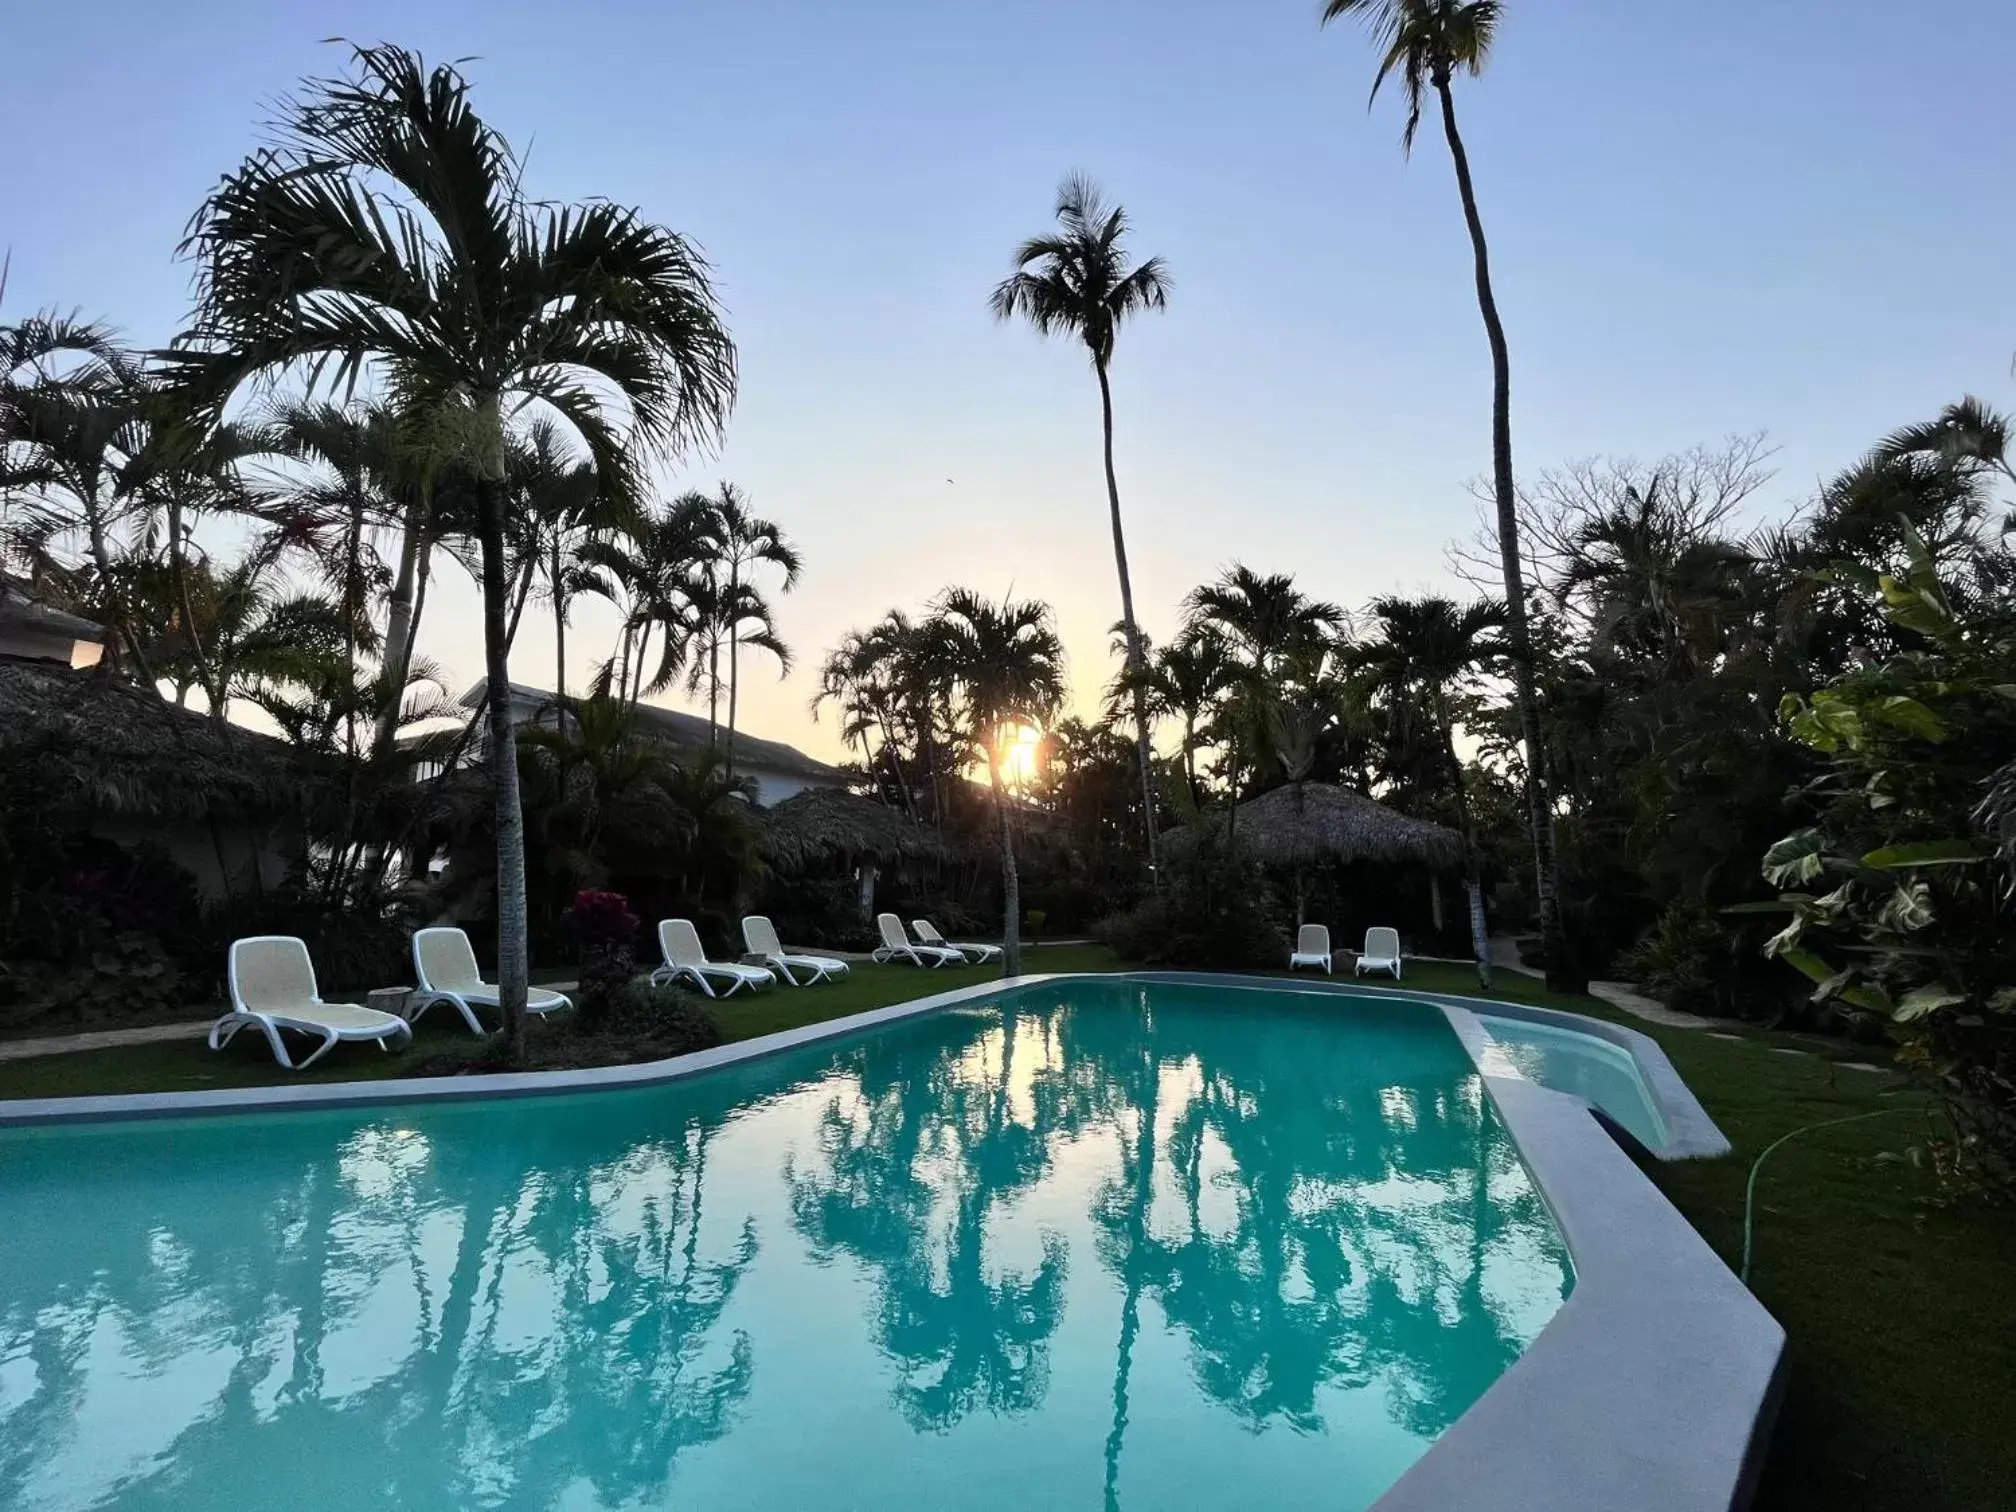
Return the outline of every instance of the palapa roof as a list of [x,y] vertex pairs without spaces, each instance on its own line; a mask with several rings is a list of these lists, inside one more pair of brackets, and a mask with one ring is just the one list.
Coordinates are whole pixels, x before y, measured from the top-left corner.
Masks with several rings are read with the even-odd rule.
[[0,754],[31,751],[60,792],[75,792],[77,810],[129,815],[186,817],[272,815],[301,807],[304,782],[285,743],[237,725],[222,733],[207,715],[178,707],[150,689],[116,679],[97,669],[77,671],[56,663],[0,660]]
[[[1462,841],[1457,832],[1439,824],[1404,815],[1368,797],[1328,783],[1306,782],[1278,787],[1238,805],[1236,835],[1239,847],[1264,864],[1285,865],[1361,860],[1456,865],[1462,858]],[[1194,843],[1199,826],[1194,824],[1171,831],[1164,839],[1175,848]],[[1219,815],[1204,822],[1220,823]]]
[[944,847],[930,829],[888,805],[837,789],[808,788],[766,809],[757,810],[770,859],[784,866],[801,866],[815,861],[848,856],[893,860],[940,853]]
[[[738,729],[734,738],[737,771],[756,770],[834,784],[844,783],[846,773],[783,742],[762,738]],[[681,750],[702,749],[719,739],[718,733],[711,738],[707,721],[697,715],[648,703],[638,703],[633,710],[639,729]],[[552,704],[554,695],[548,690],[514,682],[509,685],[514,699],[533,708]],[[487,696],[487,679],[480,679],[458,700],[464,708],[480,711]]]

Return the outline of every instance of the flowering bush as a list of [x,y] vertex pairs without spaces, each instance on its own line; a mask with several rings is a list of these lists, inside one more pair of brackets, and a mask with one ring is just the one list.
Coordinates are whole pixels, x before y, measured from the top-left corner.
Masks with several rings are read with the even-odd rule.
[[597,890],[582,890],[562,919],[580,944],[582,961],[578,993],[579,1013],[584,1028],[598,1023],[606,1016],[614,996],[625,987],[636,972],[632,948],[641,924],[623,894]]

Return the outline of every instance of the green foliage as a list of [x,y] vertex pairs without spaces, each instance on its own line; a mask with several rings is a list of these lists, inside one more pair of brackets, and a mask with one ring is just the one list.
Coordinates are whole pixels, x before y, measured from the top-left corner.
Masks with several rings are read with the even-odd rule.
[[1900,1056],[1943,1100],[1956,1133],[1941,1151],[1951,1171],[1994,1188],[2016,1185],[2016,907],[1992,858],[2009,854],[2006,834],[1991,833],[1992,789],[2016,748],[2016,618],[2006,601],[1955,594],[1923,537],[1907,520],[1902,526],[1905,560],[1894,573],[1835,573],[1878,599],[1890,624],[1904,632],[1893,655],[1855,667],[1807,696],[1787,696],[1781,713],[1790,735],[1827,759],[1826,773],[1815,786],[1818,822],[1781,839],[1765,854],[1763,870],[1792,916],[1766,949],[1813,982],[1812,1000],[1882,1023],[1900,1046]]
[[1094,926],[1094,935],[1128,960],[1147,965],[1222,970],[1280,966],[1287,958],[1287,940],[1268,913],[1267,889],[1258,867],[1231,847],[1220,825],[1207,825],[1194,846],[1165,859],[1162,891],[1127,911],[1104,919]]
[[614,998],[636,973],[634,949],[641,923],[620,893],[585,889],[578,894],[563,920],[578,945],[581,961],[576,997],[577,1013],[584,1027],[607,1021]]
[[1663,910],[1653,928],[1619,958],[1618,967],[1627,981],[1670,1007],[1688,1012],[1711,1013],[1722,1007],[1719,989],[1728,977],[1729,935],[1697,900],[1676,900]]
[[[790,944],[833,949],[872,949],[878,941],[873,926],[861,916],[858,886],[852,879],[779,874],[772,875],[753,911],[771,917],[781,939]],[[899,905],[885,894],[884,900],[891,908]]]
[[669,1057],[709,1048],[724,1043],[726,1036],[716,1012],[704,999],[677,987],[657,986],[642,978],[629,982],[611,998],[607,1026],[612,1033],[655,1046],[660,1055]]
[[0,765],[0,1027],[54,1031],[170,1014],[206,994],[203,971],[216,965],[206,950],[195,881],[154,844],[127,847],[73,828],[56,817],[64,807],[32,753],[12,752]]
[[209,920],[208,931],[217,962],[221,962],[230,939],[259,934],[294,935],[306,941],[322,990],[356,992],[412,980],[411,936],[419,921],[413,901],[389,889],[368,885],[355,886],[347,895],[333,898],[317,887],[291,883],[266,894],[227,905]]

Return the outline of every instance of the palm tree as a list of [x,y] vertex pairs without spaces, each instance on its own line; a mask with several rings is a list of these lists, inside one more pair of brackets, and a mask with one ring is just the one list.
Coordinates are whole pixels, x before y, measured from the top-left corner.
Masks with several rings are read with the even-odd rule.
[[[690,493],[621,532],[587,541],[578,552],[583,567],[582,590],[599,594],[624,609],[624,631],[616,655],[597,678],[598,686],[606,685],[612,695],[634,707],[645,692],[657,692],[670,685],[687,666],[693,642],[705,632],[705,566],[720,552],[718,526],[707,498]],[[657,667],[647,674],[652,631],[663,635]]]
[[742,492],[732,482],[723,481],[716,496],[690,495],[712,511],[717,554],[702,567],[700,622],[707,646],[706,663],[695,663],[691,675],[694,689],[704,680],[708,688],[710,745],[716,741],[722,680],[720,662],[724,643],[728,654],[725,766],[732,777],[739,687],[739,648],[744,645],[769,651],[780,663],[780,675],[789,675],[792,655],[775,631],[771,607],[753,579],[758,568],[766,564],[784,571],[783,592],[795,587],[802,569],[802,559],[775,522],[753,515]]
[[1072,175],[1059,188],[1055,209],[1059,231],[1025,240],[1014,254],[1017,271],[995,288],[990,303],[997,320],[1023,315],[1043,335],[1060,333],[1081,339],[1091,356],[1101,395],[1104,467],[1136,728],[1147,852],[1151,872],[1157,864],[1156,806],[1149,708],[1141,675],[1148,654],[1135,613],[1113,454],[1113,416],[1109,373],[1119,327],[1137,312],[1165,309],[1172,279],[1159,256],[1129,268],[1124,243],[1130,225],[1123,207],[1107,205],[1097,187],[1084,176]]
[[1499,551],[1505,588],[1506,634],[1524,748],[1529,825],[1535,857],[1539,909],[1550,988],[1571,987],[1558,899],[1553,822],[1543,765],[1544,754],[1524,582],[1509,422],[1509,355],[1492,285],[1488,252],[1467,155],[1456,121],[1451,82],[1459,69],[1478,76],[1487,62],[1503,13],[1502,0],[1324,0],[1322,24],[1351,14],[1362,18],[1382,53],[1371,96],[1397,72],[1406,110],[1402,149],[1410,155],[1428,90],[1436,96],[1473,250],[1477,297],[1490,349],[1493,370],[1492,471]]
[[1004,904],[1004,976],[1019,976],[1019,881],[1008,798],[1000,777],[1005,745],[1023,724],[1041,728],[1053,718],[1065,695],[1064,654],[1047,603],[1006,599],[997,604],[965,588],[946,589],[935,605],[934,620],[961,706],[963,732],[971,749],[984,757],[1001,827]]
[[1225,676],[1226,699],[1224,738],[1232,822],[1236,827],[1241,743],[1253,746],[1256,760],[1278,743],[1279,724],[1278,701],[1292,659],[1314,647],[1324,647],[1342,632],[1348,621],[1338,605],[1307,598],[1286,574],[1263,575],[1237,563],[1215,583],[1198,586],[1185,599],[1188,633],[1213,635],[1220,640],[1236,669]]
[[[529,197],[519,156],[471,107],[463,75],[396,46],[355,47],[350,77],[309,81],[301,98],[284,103],[273,141],[224,178],[196,214],[183,249],[199,263],[197,311],[165,367],[213,416],[246,381],[290,368],[346,385],[377,364],[437,433],[459,435],[459,455],[473,475],[482,575],[492,781],[495,786],[500,997],[511,1052],[522,1049],[527,970],[523,835],[509,698],[504,484],[507,414],[536,403],[562,416],[584,442],[606,490],[633,496],[638,460],[718,437],[735,392],[735,356],[702,258],[684,238],[608,201],[562,206]],[[627,431],[607,399],[622,399]]]
[[1487,991],[1491,985],[1488,937],[1482,899],[1480,854],[1463,768],[1454,748],[1449,698],[1452,689],[1484,665],[1502,656],[1504,648],[1494,636],[1507,620],[1503,606],[1487,600],[1460,606],[1445,598],[1430,596],[1412,600],[1390,595],[1373,601],[1372,611],[1381,632],[1379,640],[1364,649],[1361,662],[1386,687],[1396,712],[1426,709],[1432,727],[1428,737],[1440,744],[1436,754],[1453,787],[1465,846],[1467,892],[1474,956],[1480,984]]
[[[728,649],[728,718],[726,730],[726,771],[732,778],[739,688],[739,648],[744,645],[770,652],[779,662],[780,676],[790,673],[792,654],[775,631],[771,606],[754,580],[759,569],[767,565],[783,572],[782,593],[796,587],[802,568],[802,558],[774,521],[752,515],[745,497],[734,484],[724,481],[713,504],[723,550],[716,566],[717,575],[725,568],[725,592],[721,593],[715,621],[715,638],[710,654],[718,655],[719,642],[725,638]],[[710,693],[710,725],[714,716]]]

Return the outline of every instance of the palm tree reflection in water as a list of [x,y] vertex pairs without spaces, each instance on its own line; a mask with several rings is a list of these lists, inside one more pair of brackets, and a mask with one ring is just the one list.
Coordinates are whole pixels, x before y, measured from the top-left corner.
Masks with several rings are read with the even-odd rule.
[[[1373,1496],[1515,1359],[1571,1284],[1564,1251],[1456,1041],[1409,1006],[1107,982],[1056,985],[657,1090],[434,1108],[405,1128],[380,1112],[226,1121],[0,1140],[0,1271],[0,1505],[181,1511],[255,1506],[560,1508],[694,1503],[737,1487],[755,1507],[844,1483],[858,1499],[959,1496],[1151,1504],[1208,1490],[1194,1475],[1276,1475],[1281,1491]],[[1252,1438],[1285,1433],[1253,1464]]]
[[936,1020],[934,1055],[908,1040],[867,1041],[849,1054],[821,1118],[816,1151],[787,1161],[794,1221],[819,1254],[850,1254],[875,1276],[877,1344],[897,1367],[896,1397],[912,1426],[943,1431],[977,1408],[1014,1414],[1040,1408],[1070,1260],[1061,1235],[1043,1234],[1040,1264],[1020,1271],[993,1261],[989,1218],[1046,1180],[1064,1148],[1097,1139],[1111,1152],[1091,1202],[1092,1254],[1120,1285],[1103,1500],[1117,1508],[1133,1363],[1148,1301],[1185,1345],[1196,1387],[1253,1431],[1325,1432],[1324,1392],[1378,1387],[1402,1428],[1425,1440],[1439,1434],[1512,1362],[1573,1282],[1565,1251],[1453,1036],[1423,1031],[1413,1008],[1356,1002],[1350,1010],[1377,1030],[1378,1075],[1353,1074],[1349,1056],[1367,1048],[1323,1009],[1226,1011],[1226,996],[1184,987],[1072,983],[1068,1004],[1026,997],[977,1032],[972,1017]]

